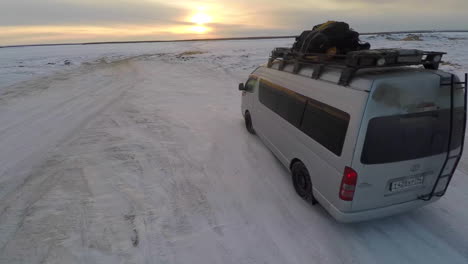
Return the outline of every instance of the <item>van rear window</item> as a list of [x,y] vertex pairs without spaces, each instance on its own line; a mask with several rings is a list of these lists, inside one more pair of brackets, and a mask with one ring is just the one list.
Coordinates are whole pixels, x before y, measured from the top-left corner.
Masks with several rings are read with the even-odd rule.
[[[361,159],[362,164],[378,164],[417,159],[439,154],[446,152],[448,141],[450,117],[450,109],[410,114],[380,117],[373,118],[369,122]],[[454,120],[451,149],[455,149],[461,145],[463,126],[463,118],[464,116],[462,108],[454,108]]]

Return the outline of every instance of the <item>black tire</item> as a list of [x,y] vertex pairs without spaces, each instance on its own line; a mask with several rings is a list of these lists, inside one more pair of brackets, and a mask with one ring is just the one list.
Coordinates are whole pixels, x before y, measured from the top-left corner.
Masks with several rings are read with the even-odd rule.
[[253,128],[251,116],[249,112],[250,111],[246,111],[244,118],[245,120],[245,125],[248,132],[252,134],[255,134],[255,130]]
[[298,161],[293,164],[291,169],[292,177],[293,184],[296,192],[300,197],[309,202],[313,204],[313,205],[317,203],[317,202],[313,195],[312,188],[312,184],[311,179],[309,173],[307,169],[303,163],[299,161]]

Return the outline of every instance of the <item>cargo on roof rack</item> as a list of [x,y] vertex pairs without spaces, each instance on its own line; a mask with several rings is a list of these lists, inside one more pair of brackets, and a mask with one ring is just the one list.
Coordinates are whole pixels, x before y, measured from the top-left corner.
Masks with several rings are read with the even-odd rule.
[[326,66],[337,66],[343,69],[339,82],[340,85],[347,86],[350,82],[357,71],[361,69],[403,66],[422,65],[427,69],[437,70],[445,52],[424,51],[415,49],[380,49],[353,51],[343,55],[320,53],[302,53],[293,51],[289,48],[275,48],[271,53],[267,66],[269,69],[275,63],[280,63],[278,70],[282,70],[286,64],[294,64],[294,68],[293,73],[297,73],[304,65],[312,66],[313,72],[311,78],[318,79]]

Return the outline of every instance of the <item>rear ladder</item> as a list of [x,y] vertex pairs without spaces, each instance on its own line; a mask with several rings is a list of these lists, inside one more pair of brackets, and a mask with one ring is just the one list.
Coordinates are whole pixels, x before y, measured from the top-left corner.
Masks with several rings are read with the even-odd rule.
[[[443,165],[432,189],[430,193],[419,197],[418,198],[425,201],[429,201],[434,197],[441,197],[445,194],[450,183],[452,179],[453,175],[462,155],[463,151],[465,135],[466,128],[467,106],[467,94],[468,78],[468,74],[465,74],[464,82],[454,82],[455,77],[452,73],[450,83],[441,83],[440,86],[450,86],[450,119],[449,134],[447,148],[447,153]],[[454,104],[454,90],[455,85],[463,85],[462,89],[464,90],[464,112],[462,137],[461,141],[460,150],[458,154],[451,156],[451,152],[453,128]],[[447,164],[450,164],[452,160],[456,160],[453,163],[453,169],[447,173],[445,172]],[[443,188],[438,188],[441,181],[443,185],[444,184]]]

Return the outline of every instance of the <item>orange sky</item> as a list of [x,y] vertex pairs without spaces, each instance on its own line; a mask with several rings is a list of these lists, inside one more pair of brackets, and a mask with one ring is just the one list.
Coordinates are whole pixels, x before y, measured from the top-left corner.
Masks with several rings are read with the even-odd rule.
[[294,35],[305,29],[327,20],[337,20],[346,21],[359,31],[378,31],[432,29],[468,29],[468,18],[464,13],[468,6],[467,0],[330,0],[297,0],[293,1],[275,0],[239,0],[235,1],[221,0],[188,1],[184,0],[163,1],[158,0],[1,0],[0,9],[0,45],[110,41],[183,39],[223,37],[283,35]]

